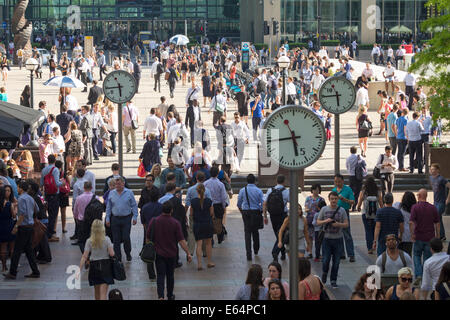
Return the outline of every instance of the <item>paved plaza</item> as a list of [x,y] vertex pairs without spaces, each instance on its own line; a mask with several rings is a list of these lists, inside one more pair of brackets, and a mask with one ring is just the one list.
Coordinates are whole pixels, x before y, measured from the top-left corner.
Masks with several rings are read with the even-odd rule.
[[[175,272],[175,294],[177,299],[233,299],[240,286],[244,283],[250,263],[257,263],[263,266],[264,276],[268,276],[267,266],[272,260],[271,252],[274,241],[274,236],[270,222],[261,232],[261,249],[259,255],[253,258],[253,262],[246,262],[242,217],[236,207],[237,195],[234,195],[229,208],[227,223],[228,237],[223,243],[214,247],[213,258],[216,268],[197,271],[196,257],[191,264],[187,264],[184,253],[179,254],[184,266]],[[87,283],[87,270],[82,273],[81,289],[69,290],[66,283],[69,276],[65,270],[71,265],[79,265],[81,254],[79,248],[70,244],[69,237],[73,234],[74,226],[70,207],[68,210],[68,233],[61,235],[61,226],[58,225],[57,234],[62,240],[58,243],[50,243],[53,259],[49,265],[39,265],[41,273],[41,279],[24,279],[24,275],[30,272],[25,256],[21,258],[17,280],[13,281],[0,280],[0,299],[48,299],[52,300],[71,299],[93,300],[95,291]],[[181,87],[181,81],[177,83],[174,99],[170,99],[168,86],[163,81],[161,94],[153,92],[153,82],[148,68],[144,68],[140,88],[141,94],[135,95],[134,102],[139,110],[139,119],[140,127],[137,133],[137,154],[124,154],[124,176],[129,177],[137,177],[138,157],[144,143],[142,136],[142,125],[151,108],[157,106],[161,95],[167,96],[169,104],[175,104],[179,112],[184,116],[185,112],[184,101],[189,84],[185,87]],[[351,213],[351,228],[355,246],[356,262],[352,264],[347,260],[341,262],[338,281],[339,289],[329,289],[336,299],[348,299],[357,280],[375,260],[375,256],[367,254],[363,227],[360,213]],[[132,262],[125,262],[127,273],[127,280],[115,284],[110,288],[119,288],[126,299],[156,299],[156,283],[148,280],[145,264],[139,258],[138,254],[141,248],[143,235],[143,226],[139,223],[132,227]],[[341,116],[341,155],[340,159],[341,171],[345,172],[345,160],[352,145],[357,145],[357,132],[355,126],[356,111],[352,110]],[[35,79],[35,107],[40,100],[46,100],[50,112],[59,114],[58,88],[43,86],[43,82],[48,79],[48,68],[44,68],[43,79]],[[17,104],[24,86],[29,83],[29,72],[24,69],[20,71],[14,66],[9,74],[7,87],[8,101]],[[319,174],[330,175],[334,173],[334,139],[328,142],[320,160],[306,170],[306,174]],[[377,156],[383,151],[386,142],[383,136],[375,136],[369,139],[369,147],[366,160],[370,169],[374,167]],[[241,168],[241,174],[257,173],[256,144],[252,141],[245,153],[245,159]],[[111,164],[117,160],[112,157],[102,157],[88,169],[94,172],[97,178],[104,178],[110,175]],[[212,151],[217,144],[212,125],[212,113],[208,115],[207,108],[202,108],[202,118],[206,128],[211,130]],[[375,133],[379,129],[376,100],[371,106],[369,113],[375,124]],[[73,93],[79,102],[79,106],[87,102],[87,93],[81,93],[81,89],[73,89]],[[232,122],[232,114],[237,108],[235,103],[231,102],[228,107],[227,119]],[[283,267],[283,279],[288,279],[288,260],[280,261]],[[321,264],[311,261],[314,274],[321,275]],[[450,217],[443,217],[446,229],[450,229]],[[400,201],[402,193],[394,193],[395,201]],[[303,192],[300,198],[302,204],[307,193]],[[427,199],[432,202],[432,196],[430,192]],[[166,156],[162,163],[166,166]]]

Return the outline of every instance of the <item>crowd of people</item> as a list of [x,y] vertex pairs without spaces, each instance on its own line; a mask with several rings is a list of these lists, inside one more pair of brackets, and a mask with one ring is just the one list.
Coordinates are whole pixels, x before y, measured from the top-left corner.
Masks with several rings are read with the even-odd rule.
[[[249,115],[252,123],[253,141],[259,143],[259,131],[270,112],[283,105],[282,70],[278,67],[259,67],[267,53],[251,49],[250,74],[240,71],[240,48],[218,43],[214,48],[178,48],[174,46],[161,47],[151,68],[155,92],[160,90],[162,77],[168,82],[172,100],[177,81],[188,87],[185,98],[185,119],[163,95],[158,106],[151,107],[145,120],[131,100],[123,108],[122,120],[127,152],[136,154],[137,123],[142,124],[144,145],[139,157],[145,184],[137,202],[117,164],[112,165],[112,175],[106,179],[102,199],[95,196],[96,186],[95,175],[87,169],[98,157],[117,154],[118,116],[114,106],[104,95],[98,84],[108,70],[104,53],[83,57],[81,45],[75,43],[76,55],[52,56],[50,70],[59,69],[61,74],[79,77],[85,84],[92,82],[85,105],[80,106],[68,87],[60,90],[60,115],[48,113],[46,101],[39,102],[39,110],[42,114],[37,132],[26,132],[21,139],[22,146],[38,136],[41,174],[37,184],[33,170],[34,164],[30,151],[24,151],[14,160],[6,150],[0,150],[0,203],[3,220],[1,254],[3,271],[7,271],[7,257],[12,257],[6,279],[16,279],[19,256],[25,251],[32,270],[28,277],[40,277],[38,264],[51,263],[51,242],[58,242],[57,232],[58,216],[61,211],[61,232],[66,233],[66,211],[72,191],[72,209],[76,228],[71,238],[81,251],[80,269],[89,268],[89,284],[95,287],[95,299],[106,299],[109,285],[114,284],[114,276],[109,272],[110,256],[121,261],[123,251],[128,262],[132,261],[130,235],[140,216],[145,236],[143,244],[151,241],[155,244],[156,260],[147,264],[148,277],[157,282],[158,299],[174,299],[174,269],[182,266],[179,249],[184,249],[188,263],[196,256],[197,271],[214,268],[214,247],[227,240],[227,213],[232,195],[231,180],[234,172],[239,172],[246,145],[250,142]],[[343,259],[356,260],[349,216],[350,210],[362,210],[368,253],[377,253],[377,263],[387,276],[397,275],[400,283],[387,291],[374,293],[361,279],[352,298],[402,298],[406,291],[414,295],[410,278],[415,278],[415,286],[421,288],[421,298],[427,298],[427,292],[435,290],[434,298],[446,297],[444,283],[448,283],[448,266],[443,264],[442,243],[445,238],[442,216],[449,201],[445,194],[446,179],[439,175],[440,165],[432,164],[430,182],[434,192],[434,205],[428,204],[426,189],[416,195],[406,192],[400,203],[393,203],[393,172],[397,169],[404,171],[403,157],[408,140],[410,156],[410,172],[423,170],[423,143],[433,131],[423,92],[408,78],[406,94],[393,84],[395,70],[388,64],[385,71],[386,91],[382,91],[380,135],[384,124],[389,144],[377,164],[382,185],[381,192],[373,177],[367,177],[365,158],[371,122],[367,115],[368,100],[366,92],[373,76],[369,64],[357,81],[359,114],[357,119],[361,156],[353,146],[347,165],[351,186],[345,185],[343,175],[335,175],[335,187],[325,200],[321,195],[321,185],[314,185],[305,203],[299,204],[298,249],[289,247],[288,234],[289,191],[283,175],[277,176],[277,184],[265,193],[255,185],[256,176],[247,175],[247,185],[238,192],[237,206],[242,215],[247,260],[251,262],[260,249],[259,231],[270,218],[275,238],[271,253],[274,262],[269,267],[269,279],[263,280],[261,266],[254,265],[250,268],[246,283],[237,294],[237,299],[289,299],[288,285],[281,280],[281,268],[277,259],[299,258],[299,297],[309,300],[319,300],[329,277],[332,288],[338,288],[339,263]],[[340,75],[352,80],[356,78],[349,49],[339,49],[339,65],[335,67],[324,47],[318,53],[311,48],[300,50],[282,46],[275,57],[288,56],[291,60],[290,72],[298,72],[298,77],[287,77],[285,104],[299,104],[310,108],[323,122],[331,140],[331,115],[322,110],[318,97],[319,86],[330,76]],[[110,62],[113,70],[123,69],[133,74],[139,87],[142,71],[140,58],[135,62],[119,56]],[[210,133],[203,127],[202,108],[214,113],[212,122],[218,143],[216,150],[212,150]],[[322,263],[322,275],[318,278],[311,274],[310,258]],[[233,121],[228,124],[227,113],[234,99],[237,106]],[[25,107],[29,101],[29,89],[25,88],[21,98]],[[389,82],[397,98],[389,98],[387,94]],[[167,168],[163,167],[164,148],[167,148]],[[414,110],[412,121],[406,119],[409,110]],[[403,116],[392,120],[398,109]],[[33,236],[41,229],[38,241]],[[96,81],[95,66],[100,67]]]

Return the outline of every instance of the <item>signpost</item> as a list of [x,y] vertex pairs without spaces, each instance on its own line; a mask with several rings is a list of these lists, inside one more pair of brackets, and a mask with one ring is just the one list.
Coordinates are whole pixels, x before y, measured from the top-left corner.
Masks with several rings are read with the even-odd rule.
[[249,64],[250,54],[249,49],[250,51],[250,43],[248,42],[242,42],[241,48],[242,52],[241,67],[243,72],[244,72],[249,69]]

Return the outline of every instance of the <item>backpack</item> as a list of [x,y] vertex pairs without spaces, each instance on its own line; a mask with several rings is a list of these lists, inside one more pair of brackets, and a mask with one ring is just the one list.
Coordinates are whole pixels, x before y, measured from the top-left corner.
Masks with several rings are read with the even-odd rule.
[[93,221],[96,219],[102,220],[102,216],[104,211],[105,211],[105,206],[101,201],[96,198],[95,194],[94,193],[91,200],[88,204],[85,209],[84,216],[84,223],[85,239],[89,238],[90,236],[90,232]]
[[[387,255],[386,251],[382,253],[382,269],[381,273],[383,273],[385,272],[385,268],[387,259]],[[403,264],[403,267],[407,267],[407,263],[404,255],[404,251],[400,250],[399,251],[399,255]]]
[[54,166],[50,171],[49,173],[44,176],[44,190],[46,195],[53,195],[57,193],[58,189],[56,185],[55,179],[52,173],[55,168]]
[[267,83],[262,79],[260,79],[257,84],[257,90],[256,90],[258,94],[262,92],[265,92],[266,91]]
[[158,63],[157,68],[157,74],[161,74],[165,71],[164,70],[162,66],[161,63]]
[[274,79],[276,78],[272,79],[271,89],[273,90],[277,90],[278,86],[278,83],[276,79]]
[[275,216],[282,215],[285,211],[284,212],[285,207],[283,197],[283,192],[285,189],[284,187],[280,189],[277,189],[273,187],[271,188],[271,192],[269,195],[267,199],[267,209],[271,216],[272,215],[277,215]]
[[376,196],[367,196],[365,200],[365,211],[366,219],[375,219],[377,210],[378,208],[378,200]]
[[[373,176],[377,179],[381,179],[381,171],[380,171],[381,169],[376,166],[375,167],[373,171]],[[383,163],[384,159],[384,154],[381,154],[381,163]]]
[[359,181],[363,181],[364,177],[366,173],[367,172],[366,167],[361,160],[360,156],[358,154],[358,159],[355,168],[355,178]]

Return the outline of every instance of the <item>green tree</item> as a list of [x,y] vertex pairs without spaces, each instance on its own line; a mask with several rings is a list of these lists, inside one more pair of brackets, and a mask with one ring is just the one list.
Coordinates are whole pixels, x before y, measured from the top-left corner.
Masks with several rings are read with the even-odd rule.
[[449,106],[450,100],[450,32],[449,28],[450,16],[450,0],[429,0],[426,5],[428,7],[435,7],[440,14],[430,18],[423,22],[421,28],[430,32],[434,32],[431,40],[427,41],[427,48],[415,56],[415,62],[410,66],[409,71],[420,74],[422,77],[418,84],[434,89],[436,94],[430,95],[429,99],[430,107],[433,114],[433,120],[435,121],[440,118],[444,120],[444,130],[450,130],[450,110]]

